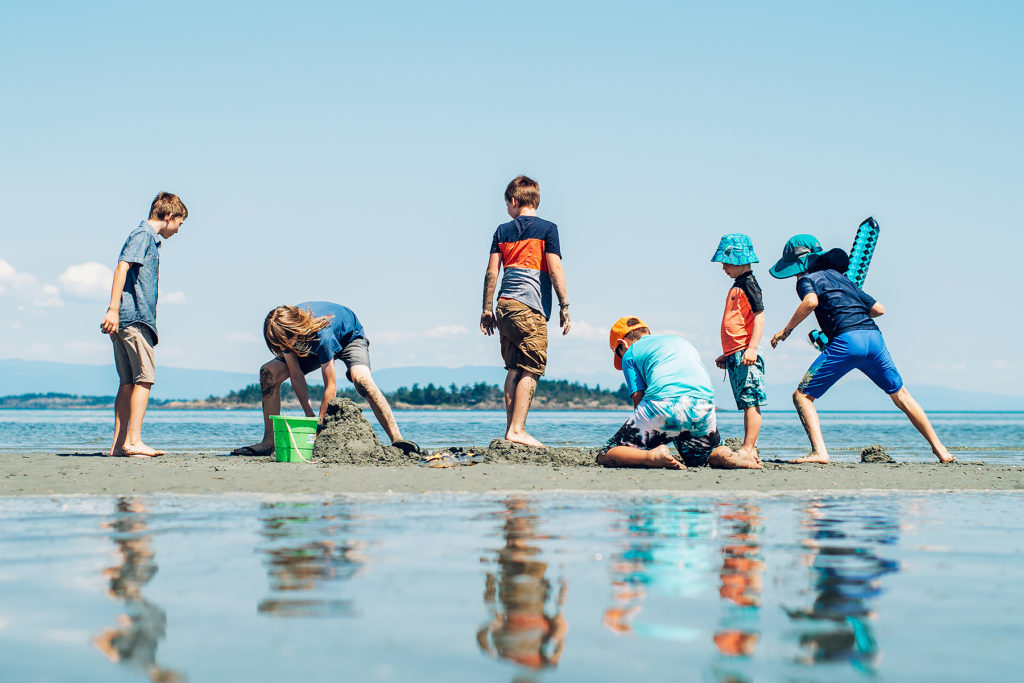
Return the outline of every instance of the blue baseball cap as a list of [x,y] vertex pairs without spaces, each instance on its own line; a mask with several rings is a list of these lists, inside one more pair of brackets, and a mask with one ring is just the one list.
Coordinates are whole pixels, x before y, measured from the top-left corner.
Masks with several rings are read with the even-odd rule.
[[787,242],[784,248],[782,258],[769,269],[769,273],[776,278],[782,279],[801,274],[807,271],[823,250],[817,238],[808,234],[802,234],[791,237]]
[[750,239],[745,233],[732,233],[722,236],[716,252],[711,259],[712,262],[719,262],[732,265],[743,265],[759,262]]

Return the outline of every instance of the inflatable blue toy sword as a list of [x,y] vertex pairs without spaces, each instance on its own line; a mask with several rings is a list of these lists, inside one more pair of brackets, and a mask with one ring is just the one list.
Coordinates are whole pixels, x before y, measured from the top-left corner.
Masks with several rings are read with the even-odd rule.
[[[879,237],[880,227],[873,217],[868,217],[859,226],[850,253],[850,262],[845,274],[858,288],[862,288]],[[823,350],[830,340],[821,330],[812,330],[808,335],[809,342],[819,351]]]

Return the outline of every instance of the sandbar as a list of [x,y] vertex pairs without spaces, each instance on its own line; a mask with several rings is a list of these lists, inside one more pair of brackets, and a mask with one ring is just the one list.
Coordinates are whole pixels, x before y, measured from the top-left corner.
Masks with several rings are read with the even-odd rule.
[[861,490],[926,491],[1024,491],[1024,467],[965,462],[944,465],[937,463],[834,463],[826,465],[797,465],[767,462],[761,471],[700,469],[681,471],[607,468],[553,463],[489,462],[468,466],[434,469],[412,465],[384,465],[277,463],[268,458],[226,457],[220,453],[175,453],[152,459],[113,458],[98,454],[61,454],[34,452],[5,454],[0,459],[0,496],[98,494],[121,495],[171,493],[194,494],[256,493],[319,494],[368,493],[609,491],[618,493],[638,491],[720,492],[853,491]]

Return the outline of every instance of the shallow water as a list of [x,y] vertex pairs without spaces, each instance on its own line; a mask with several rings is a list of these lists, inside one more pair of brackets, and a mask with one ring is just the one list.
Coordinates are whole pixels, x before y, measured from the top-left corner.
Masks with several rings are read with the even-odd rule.
[[[112,430],[111,411],[81,410],[0,410],[0,453],[33,451],[86,452],[108,449]],[[178,452],[226,452],[262,437],[260,412],[246,410],[173,411],[153,409],[146,414],[143,437],[151,445]],[[1024,464],[1024,412],[936,412],[929,415],[938,434],[959,459],[1004,464]],[[934,461],[925,442],[900,412],[821,412],[824,433],[833,461],[857,461],[861,450],[871,444],[883,444],[898,461]],[[396,415],[404,435],[425,447],[484,445],[504,434],[505,413],[496,411],[399,411]],[[527,428],[546,444],[557,446],[597,446],[603,444],[629,415],[624,411],[532,411]],[[765,411],[759,444],[766,457],[789,457],[807,452],[806,438],[794,411]],[[719,411],[719,423],[723,436],[742,436],[742,415],[737,411]],[[370,412],[364,412],[380,436],[385,437]]]
[[656,496],[564,494],[526,497],[473,495],[361,496],[286,498],[176,496],[27,498],[5,499],[0,507],[0,677],[4,681],[281,680],[319,681],[742,680],[1015,680],[1024,625],[1024,494],[959,493],[939,495]]

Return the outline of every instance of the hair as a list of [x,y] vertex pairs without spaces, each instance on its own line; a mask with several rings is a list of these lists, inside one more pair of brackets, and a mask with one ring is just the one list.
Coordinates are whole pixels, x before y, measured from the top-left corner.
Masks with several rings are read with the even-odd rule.
[[[310,342],[315,339],[318,332],[329,325],[334,316],[330,315],[315,317],[310,309],[303,310],[295,306],[284,305],[271,310],[267,315],[264,322],[264,339],[271,352],[277,355],[284,351],[289,350],[302,357],[310,355]],[[289,338],[295,336],[295,341],[290,343]]]
[[[623,338],[627,342],[632,343],[643,337],[651,334],[649,327],[639,327],[629,331]],[[632,317],[627,320],[627,325],[635,325],[641,322],[638,318]]]
[[505,201],[511,203],[514,199],[520,208],[531,208],[535,209],[539,207],[540,197],[539,183],[524,175],[519,175],[510,182],[506,188],[504,195]]
[[188,218],[188,211],[185,205],[177,195],[165,192],[160,192],[154,199],[151,205],[149,219],[160,220],[170,220],[176,217],[181,217],[183,220]]

